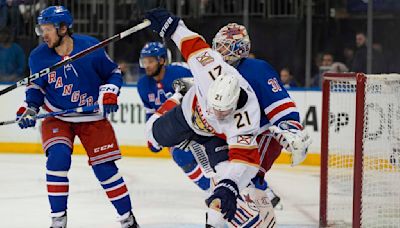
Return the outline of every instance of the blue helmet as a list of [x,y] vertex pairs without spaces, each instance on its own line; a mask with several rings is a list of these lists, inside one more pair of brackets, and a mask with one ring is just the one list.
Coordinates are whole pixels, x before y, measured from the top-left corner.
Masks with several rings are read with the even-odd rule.
[[163,44],[159,42],[149,42],[143,47],[140,53],[140,58],[148,57],[152,57],[163,58],[167,61],[167,50]]
[[52,24],[57,28],[59,28],[61,23],[65,23],[68,28],[72,28],[73,20],[72,16],[68,9],[63,6],[51,6],[47,8],[43,10],[42,10],[37,19],[38,25],[47,24]]

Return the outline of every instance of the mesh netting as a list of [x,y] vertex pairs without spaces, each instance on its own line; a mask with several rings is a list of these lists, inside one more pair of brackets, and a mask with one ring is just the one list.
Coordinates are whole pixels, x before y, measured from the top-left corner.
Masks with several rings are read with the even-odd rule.
[[353,183],[355,124],[356,118],[364,118],[364,129],[356,129],[364,132],[363,145],[363,172],[361,221],[362,227],[400,227],[400,75],[366,75],[364,116],[356,116],[356,85],[355,80],[332,80],[330,84],[330,102],[329,106],[330,112],[328,171],[328,199],[327,212],[328,224],[335,224],[335,227],[349,227],[352,223]]

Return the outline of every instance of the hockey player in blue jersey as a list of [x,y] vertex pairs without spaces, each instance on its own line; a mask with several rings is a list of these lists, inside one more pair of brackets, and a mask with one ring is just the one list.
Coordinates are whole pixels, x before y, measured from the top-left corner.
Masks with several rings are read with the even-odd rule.
[[[139,227],[132,212],[130,196],[125,183],[114,161],[120,159],[121,155],[111,123],[104,116],[118,110],[117,100],[122,82],[121,73],[116,64],[109,58],[104,49],[100,49],[94,52],[31,82],[27,87],[25,103],[17,112],[17,119],[21,128],[35,127],[35,117],[41,107],[50,112],[92,105],[98,102],[102,114],[94,113],[67,115],[47,118],[42,123],[41,129],[43,148],[47,156],[46,169],[46,175],[48,198],[51,206],[52,228],[65,228],[67,224],[67,203],[69,191],[69,183],[68,174],[71,164],[71,156],[75,136],[79,137],[86,151],[89,158],[88,162],[108,197],[118,213],[122,228],[134,228]],[[35,73],[98,43],[95,38],[72,33],[73,18],[68,10],[62,6],[50,6],[40,13],[36,30],[37,34],[42,37],[44,42],[32,51],[29,58],[29,65],[31,73]]]
[[[146,110],[146,122],[153,113],[168,99],[168,95],[174,93],[172,85],[174,80],[192,76],[190,70],[182,66],[174,65],[167,65],[167,51],[164,45],[159,42],[150,42],[143,47],[140,54],[140,64],[145,70],[146,74],[141,77],[138,82],[138,92]],[[210,185],[210,180],[205,177],[200,167],[197,163],[192,153],[175,147],[170,148],[173,159],[189,178],[203,190],[208,190]],[[149,143],[149,148],[154,152],[159,152],[161,148],[155,148]]]

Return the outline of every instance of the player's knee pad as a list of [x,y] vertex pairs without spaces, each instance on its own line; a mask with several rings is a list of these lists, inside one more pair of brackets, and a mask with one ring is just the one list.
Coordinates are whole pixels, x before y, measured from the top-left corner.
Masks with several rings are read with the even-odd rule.
[[46,166],[47,170],[54,171],[67,171],[70,169],[71,163],[71,158],[72,150],[68,145],[60,143],[56,143],[58,144],[53,145],[47,149],[46,153],[47,155],[47,161]]
[[113,176],[118,173],[118,169],[114,161],[111,161],[107,162],[92,166],[92,168],[96,176],[99,181],[103,181],[107,180]]
[[173,148],[172,151],[172,156],[177,165],[183,169],[185,173],[190,172],[197,166],[197,163],[193,155],[190,151],[186,151],[181,149],[175,148]]

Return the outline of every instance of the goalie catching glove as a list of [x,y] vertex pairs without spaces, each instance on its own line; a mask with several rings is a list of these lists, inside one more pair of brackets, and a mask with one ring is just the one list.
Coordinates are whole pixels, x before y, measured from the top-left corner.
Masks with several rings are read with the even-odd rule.
[[118,100],[119,88],[113,84],[106,84],[99,87],[99,96],[98,101],[100,109],[100,110],[103,114],[104,118],[105,117],[109,114],[118,110]]
[[269,127],[269,129],[273,136],[280,144],[283,148],[291,153],[291,166],[295,166],[299,164],[305,160],[307,153],[308,148],[311,143],[311,140],[308,134],[303,128],[299,122],[289,120],[291,121],[283,121],[278,124],[278,126],[273,125]]

